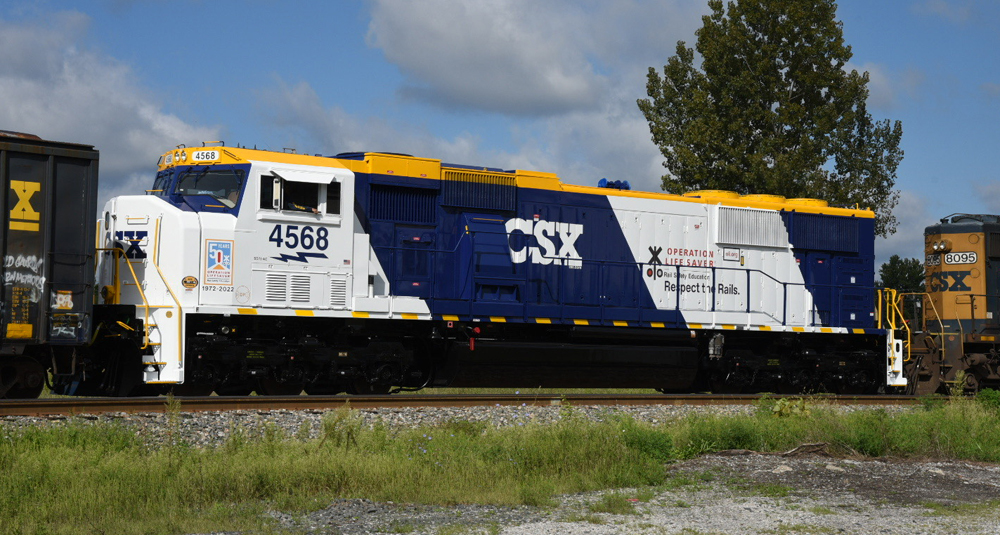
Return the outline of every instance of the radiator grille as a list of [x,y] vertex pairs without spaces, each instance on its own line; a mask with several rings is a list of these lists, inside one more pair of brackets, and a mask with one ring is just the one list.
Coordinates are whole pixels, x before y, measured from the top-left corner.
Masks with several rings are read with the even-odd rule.
[[267,273],[265,280],[265,296],[267,301],[279,301],[283,302],[287,300],[287,275],[279,273]]
[[310,277],[307,275],[292,275],[290,282],[291,301],[297,303],[305,303],[310,301],[311,288],[310,287]]
[[342,279],[332,279],[330,282],[330,306],[337,308],[346,308],[347,304],[347,287],[346,280]]
[[731,207],[719,207],[720,222],[718,243],[750,246],[773,247],[788,247],[788,234],[780,213],[772,210],[765,210]]

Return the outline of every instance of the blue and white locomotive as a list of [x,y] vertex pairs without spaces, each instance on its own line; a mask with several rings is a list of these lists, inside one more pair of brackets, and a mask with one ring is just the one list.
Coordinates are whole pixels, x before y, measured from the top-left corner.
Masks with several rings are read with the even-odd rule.
[[347,153],[332,158],[218,146],[170,150],[161,158],[155,184],[147,195],[115,197],[106,205],[99,226],[98,286],[106,310],[98,337],[111,345],[106,354],[118,356],[101,371],[118,394],[169,388],[181,394],[312,393],[376,393],[427,386],[628,387],[681,391],[827,390],[841,392],[875,392],[886,386],[905,386],[899,348],[890,331],[874,328],[874,214],[866,210],[828,207],[824,201],[710,191],[676,195],[564,184],[555,174],[444,164],[438,160],[383,153]]

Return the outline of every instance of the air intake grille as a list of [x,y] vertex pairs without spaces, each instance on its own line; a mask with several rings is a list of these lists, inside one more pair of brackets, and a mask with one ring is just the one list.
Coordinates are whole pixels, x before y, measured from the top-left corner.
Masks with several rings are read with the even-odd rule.
[[858,240],[859,230],[858,219],[852,218],[812,214],[806,214],[796,213],[791,216],[792,240],[794,247],[802,249],[856,253],[860,249]]
[[424,189],[374,184],[371,186],[370,219],[415,223],[430,224],[435,222],[437,191]]
[[507,174],[468,171],[444,170],[442,183],[443,205],[484,210],[511,211],[516,210],[516,180],[514,176]]
[[291,301],[298,303],[305,303],[310,301],[311,288],[310,287],[310,277],[307,275],[292,275],[290,281]]
[[347,289],[346,280],[342,279],[332,279],[330,282],[330,306],[336,308],[346,308],[347,304]]
[[772,210],[764,210],[723,206],[719,208],[720,225],[718,242],[726,244],[769,247],[788,247],[788,234],[780,213]]
[[279,301],[283,302],[287,300],[287,275],[279,273],[267,273],[265,281],[265,295],[267,301]]

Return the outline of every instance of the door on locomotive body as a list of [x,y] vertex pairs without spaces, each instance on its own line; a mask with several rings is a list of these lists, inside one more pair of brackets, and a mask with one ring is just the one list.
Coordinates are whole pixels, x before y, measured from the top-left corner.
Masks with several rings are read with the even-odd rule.
[[[262,165],[243,200],[241,216],[246,225],[249,252],[241,254],[243,259],[249,257],[252,274],[248,287],[236,289],[236,302],[240,305],[287,308],[347,309],[352,297],[352,269],[367,267],[354,263],[354,218],[351,210],[354,194],[353,172],[342,168],[294,165]],[[237,239],[242,235],[238,226]]]

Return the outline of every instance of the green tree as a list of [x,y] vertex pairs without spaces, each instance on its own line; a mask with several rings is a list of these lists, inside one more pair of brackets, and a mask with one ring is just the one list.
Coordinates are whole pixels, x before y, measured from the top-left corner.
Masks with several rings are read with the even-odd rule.
[[663,190],[677,193],[698,189],[724,189],[745,193],[764,193],[825,199],[835,205],[859,205],[876,211],[876,232],[884,237],[895,232],[897,221],[892,212],[900,194],[895,189],[896,169],[904,154],[899,145],[903,130],[899,121],[873,121],[866,107],[868,74],[844,70],[853,53],[843,40],[842,23],[836,20],[836,3],[832,0],[751,0],[734,1],[710,0],[711,14],[703,17],[703,27],[696,32],[701,65],[695,66],[695,52],[681,41],[660,75],[650,67],[646,84],[648,97],[637,102],[648,121],[654,142],[660,147],[668,173],[662,177]]
[[892,255],[888,262],[881,264],[879,271],[879,281],[876,281],[876,285],[895,289],[903,293],[924,291],[925,278],[924,265],[916,258],[902,258],[898,255]]

